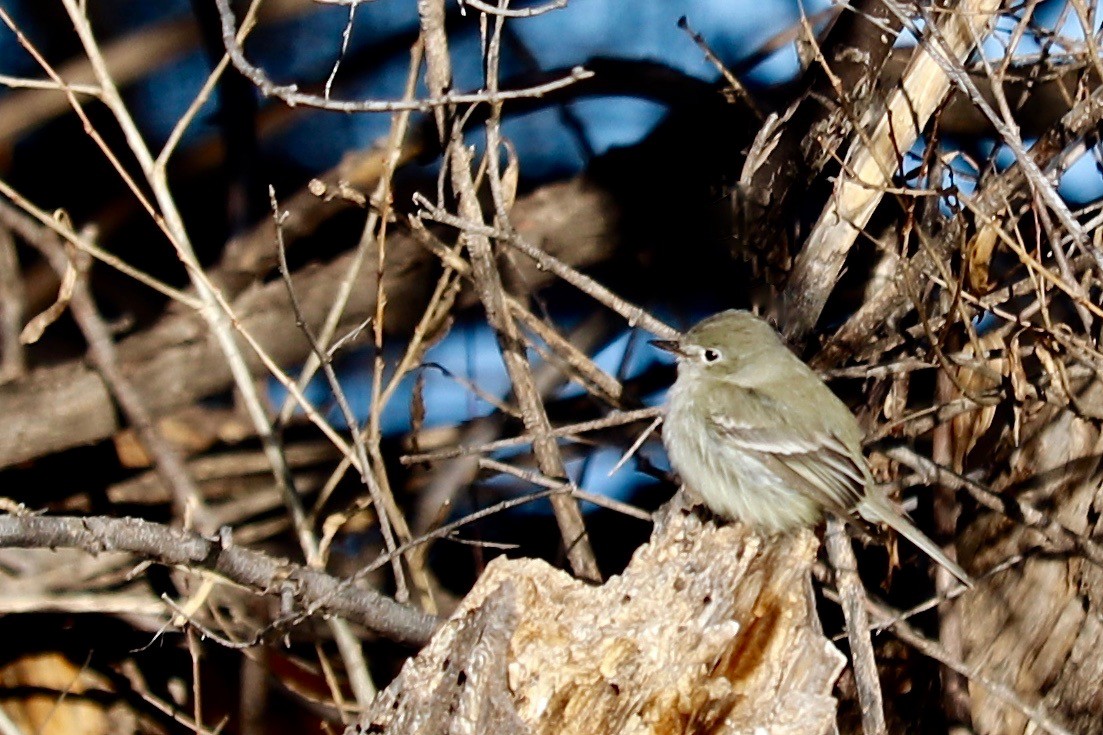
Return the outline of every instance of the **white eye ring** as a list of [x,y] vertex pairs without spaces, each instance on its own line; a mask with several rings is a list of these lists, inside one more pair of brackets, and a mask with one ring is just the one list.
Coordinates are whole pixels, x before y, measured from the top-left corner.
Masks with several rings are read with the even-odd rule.
[[715,363],[721,359],[721,353],[717,350],[712,348],[708,348],[702,351],[702,359],[707,363]]

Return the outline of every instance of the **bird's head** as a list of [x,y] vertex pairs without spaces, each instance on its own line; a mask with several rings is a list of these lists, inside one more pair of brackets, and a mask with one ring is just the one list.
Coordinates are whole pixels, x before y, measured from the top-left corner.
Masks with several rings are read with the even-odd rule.
[[682,335],[678,340],[655,340],[652,344],[675,355],[678,360],[679,374],[687,373],[693,375],[722,377],[732,375],[779,350],[787,351],[779,335],[769,323],[748,311],[736,310],[727,310],[704,319]]

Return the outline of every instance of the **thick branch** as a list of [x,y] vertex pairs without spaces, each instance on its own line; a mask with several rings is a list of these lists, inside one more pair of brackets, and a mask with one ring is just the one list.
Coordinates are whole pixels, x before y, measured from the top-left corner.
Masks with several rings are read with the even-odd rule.
[[0,547],[25,548],[78,548],[93,554],[111,551],[123,551],[163,564],[211,571],[260,594],[278,594],[290,589],[304,609],[334,615],[363,625],[389,638],[406,644],[423,645],[438,625],[436,619],[414,608],[399,604],[392,599],[321,572],[241,547],[216,543],[197,534],[134,518],[18,516],[0,516]]

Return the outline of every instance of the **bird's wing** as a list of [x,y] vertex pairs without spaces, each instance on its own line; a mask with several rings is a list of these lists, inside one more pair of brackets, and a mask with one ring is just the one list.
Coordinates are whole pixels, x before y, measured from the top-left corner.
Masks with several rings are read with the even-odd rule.
[[782,428],[773,428],[760,417],[749,418],[713,413],[709,418],[715,430],[734,446],[745,452],[752,453],[780,477],[791,482],[794,490],[806,492],[819,499],[825,507],[844,515],[850,513],[863,498],[868,480],[866,468],[860,464],[864,459],[855,457],[844,442],[828,430],[815,427],[789,425]]

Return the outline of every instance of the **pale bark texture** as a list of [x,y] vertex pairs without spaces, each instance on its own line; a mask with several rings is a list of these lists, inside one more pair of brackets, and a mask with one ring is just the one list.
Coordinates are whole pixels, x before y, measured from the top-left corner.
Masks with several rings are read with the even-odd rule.
[[767,543],[739,524],[719,526],[676,504],[661,512],[650,542],[637,551],[624,573],[594,587],[536,560],[496,558],[428,646],[408,664],[349,733],[559,733],[564,734],[727,733],[769,732],[778,735],[810,735],[834,731],[836,703],[831,690],[845,659],[820,630],[808,573],[818,544],[810,531]]
[[[980,544],[975,553],[981,567],[991,566],[1018,553],[1026,555],[1024,562],[984,581],[976,592],[963,598],[963,628],[966,653],[972,664],[1009,683],[1026,699],[1040,697],[1041,705],[1062,714],[1068,729],[1081,734],[1103,733],[1103,655],[1103,569],[1085,558],[1052,547],[1040,533],[991,514],[974,525],[966,537]],[[1022,500],[1049,511],[1050,516],[1079,535],[1098,537],[1103,499],[1100,489],[1099,463],[1103,440],[1097,423],[1069,408],[1045,408],[1024,428],[1025,444],[1012,456],[1005,490]],[[976,685],[971,689],[973,722],[978,733],[1009,735],[1032,732],[1031,722]],[[1096,414],[1103,405],[1103,384],[1092,382],[1077,397],[1080,409]]]

